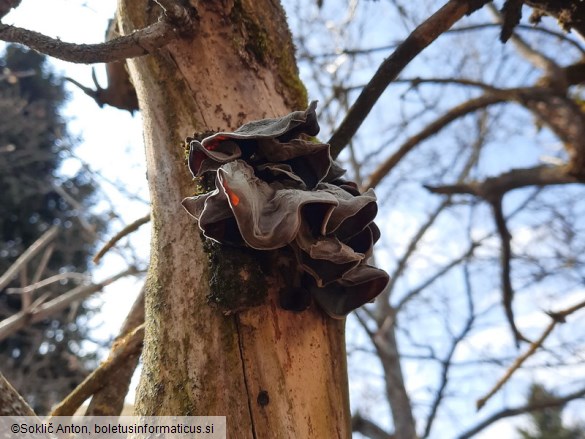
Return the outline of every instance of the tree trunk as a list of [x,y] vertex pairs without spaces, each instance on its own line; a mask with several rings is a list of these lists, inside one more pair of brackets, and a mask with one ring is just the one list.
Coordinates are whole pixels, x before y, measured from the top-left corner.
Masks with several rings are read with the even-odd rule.
[[[194,37],[179,40],[149,56],[129,61],[130,74],[136,89],[143,118],[148,178],[152,201],[153,223],[152,252],[146,297],[146,333],[143,357],[144,367],[137,397],[137,413],[145,415],[227,415],[228,437],[280,438],[289,437],[350,437],[350,424],[343,322],[330,319],[314,306],[300,314],[282,310],[278,305],[277,290],[288,281],[274,268],[261,268],[256,255],[223,248],[203,242],[198,228],[181,206],[182,198],[195,194],[195,184],[186,166],[183,139],[195,131],[234,129],[246,121],[283,115],[306,107],[306,91],[299,81],[290,34],[281,5],[271,0],[244,0],[203,2],[190,0],[196,6],[199,18]],[[127,34],[156,20],[160,9],[146,0],[121,0],[118,13],[121,32]],[[224,301],[261,300],[261,305],[227,316],[209,303],[210,285],[216,285]]]

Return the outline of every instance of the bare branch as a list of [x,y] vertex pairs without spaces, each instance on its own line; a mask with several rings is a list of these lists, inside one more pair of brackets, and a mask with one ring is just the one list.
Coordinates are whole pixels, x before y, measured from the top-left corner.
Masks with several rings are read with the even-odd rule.
[[483,430],[490,425],[499,420],[509,417],[515,416],[526,413],[556,407],[561,407],[574,400],[585,397],[585,388],[584,388],[562,397],[541,401],[537,403],[522,406],[514,408],[508,408],[495,413],[474,427],[461,434],[457,439],[467,439],[472,437]]
[[416,249],[420,241],[435,222],[435,221],[444,210],[451,205],[451,199],[446,199],[430,214],[426,222],[422,224],[417,232],[410,241],[408,246],[405,252],[399,260],[394,271],[392,272],[389,283],[387,288],[390,296],[395,284],[402,274],[407,265],[409,259]]
[[[410,84],[412,88],[416,87],[421,84],[453,84],[479,88],[486,91],[499,92],[502,90],[483,82],[462,78],[425,78],[415,77],[413,78],[400,78],[393,81],[392,84]],[[343,87],[335,87],[335,91],[344,92],[363,89],[366,85],[360,85]]]
[[342,122],[328,142],[331,146],[331,153],[334,158],[338,156],[341,151],[355,134],[371,110],[386,88],[411,61],[430,44],[462,17],[471,13],[485,4],[488,0],[450,0],[443,7],[415,29],[380,66],[368,84],[352,106]]
[[564,323],[567,316],[585,307],[585,301],[561,311],[548,313],[552,320],[539,338],[531,344],[528,350],[524,354],[517,358],[507,371],[491,390],[483,397],[479,399],[476,403],[478,410],[482,408],[485,404],[510,378],[513,374],[529,357],[535,353],[537,349],[541,347],[554,328],[559,323]]
[[401,310],[405,305],[407,303],[432,284],[438,279],[463,262],[469,259],[481,244],[481,240],[477,241],[471,242],[467,251],[458,258],[453,260],[428,278],[418,286],[409,291],[399,302],[395,307],[396,311]]
[[508,230],[502,210],[502,197],[506,192],[517,188],[529,186],[541,186],[566,183],[577,183],[578,179],[567,174],[567,168],[563,166],[551,167],[544,166],[528,169],[515,169],[496,177],[489,178],[482,182],[461,183],[449,186],[436,187],[424,186],[432,192],[451,195],[458,193],[464,193],[476,195],[488,201],[492,205],[496,226],[501,239],[501,259],[502,297],[505,313],[517,344],[522,340],[527,341],[515,325],[514,316],[512,305],[514,293],[511,281],[511,247],[510,242],[511,236]]
[[395,314],[393,311],[384,321],[373,338],[373,342],[381,362],[385,374],[386,392],[388,400],[390,404],[395,430],[395,435],[400,438],[407,438],[416,437],[415,422],[409,397],[406,388],[400,360],[395,331]]
[[35,272],[31,280],[32,284],[39,282],[47,266],[48,262],[52,255],[55,247],[55,243],[51,243],[45,250],[40,260],[37,265]]
[[[434,212],[430,214],[426,222],[422,224],[420,228],[410,241],[409,245],[404,254],[397,263],[397,267],[391,274],[389,283],[387,287],[388,297],[391,295],[397,280],[402,274],[407,264],[410,257],[416,249],[419,243],[426,233],[434,223],[443,210],[451,206],[451,200],[449,196],[436,208]],[[468,175],[473,166],[476,164],[479,157],[479,152],[485,139],[485,116],[479,119],[479,135],[472,147],[472,151],[465,164],[458,176],[457,181],[463,181]],[[400,304],[397,308],[399,310]]]
[[52,411],[51,416],[72,416],[85,400],[107,384],[109,379],[116,374],[120,367],[123,367],[129,358],[137,355],[141,352],[144,336],[144,323],[136,328],[121,341],[112,352],[109,358],[104,362],[95,370]]
[[372,439],[396,439],[396,436],[386,432],[380,427],[373,422],[369,420],[364,418],[358,412],[352,416],[351,423],[353,432],[358,432],[363,435]]
[[69,291],[42,305],[34,306],[27,310],[19,312],[1,321],[0,322],[0,341],[5,339],[9,336],[28,325],[33,324],[46,318],[66,308],[72,303],[76,301],[81,300],[101,290],[122,277],[138,273],[136,268],[132,267],[97,284],[85,285],[81,286]]
[[414,87],[420,84],[452,84],[461,85],[480,88],[489,91],[496,92],[500,91],[500,89],[480,81],[462,78],[421,78],[417,77],[415,78],[403,78],[395,80],[394,83],[410,83]]
[[49,285],[53,283],[58,282],[62,280],[72,279],[76,279],[82,281],[87,280],[87,275],[80,273],[61,273],[45,279],[22,288],[10,288],[6,290],[7,294],[24,294],[31,293],[39,289]]
[[0,278],[0,291],[6,287],[14,278],[18,273],[22,267],[26,264],[48,244],[56,237],[58,230],[57,225],[50,228],[26,250]]
[[[116,373],[111,376],[101,389],[94,393],[94,395],[86,411],[85,416],[119,416],[123,410],[125,397],[128,391],[129,385],[139,360],[140,352],[136,352],[136,354],[129,356],[125,363],[120,365]],[[137,298],[121,328],[120,333],[114,341],[110,355],[111,359],[115,354],[117,345],[123,342],[124,338],[129,334],[137,327],[143,324],[145,319],[145,287],[144,284]]]
[[[81,213],[85,210],[85,207],[65,190],[61,185],[53,183],[52,188],[74,209]],[[84,218],[78,218],[81,224],[90,234],[95,235],[95,227],[90,225]]]
[[79,44],[67,43],[41,34],[33,31],[0,23],[0,40],[22,44],[42,53],[68,62],[89,64],[94,63],[107,63],[146,55],[164,46],[179,36],[179,30],[174,22],[168,19],[164,19],[145,28],[100,44]]
[[483,181],[475,181],[451,185],[437,186],[425,185],[424,187],[433,193],[446,195],[461,194],[471,194],[487,200],[494,197],[497,198],[512,190],[532,186],[545,186],[563,184],[581,183],[578,178],[569,174],[566,166],[540,166],[532,168],[513,169],[498,176],[488,178]]
[[108,88],[102,88],[97,81],[95,74],[95,69],[92,69],[92,77],[94,80],[95,89],[85,86],[74,79],[69,77],[63,78],[67,81],[73,84],[95,101],[97,105],[101,108],[105,105],[109,105],[121,109],[129,111],[132,113],[138,109],[138,104],[135,92],[127,76],[128,74],[125,68],[125,62],[107,63],[108,84]]
[[357,49],[352,49],[346,48],[338,51],[327,53],[314,54],[306,52],[299,53],[299,58],[305,58],[312,61],[321,58],[325,58],[338,57],[341,55],[362,55],[369,54],[382,51],[387,51],[393,49],[395,49],[398,44],[394,44],[374,47],[368,48]]
[[501,258],[500,256],[501,270],[502,297],[505,314],[515,339],[516,345],[518,348],[520,341],[528,341],[519,331],[515,323],[513,309],[513,305],[514,291],[511,280],[511,260],[512,256],[511,245],[511,235],[508,229],[505,217],[503,213],[502,204],[502,197],[491,198],[491,201],[496,227],[501,240]]
[[399,147],[397,151],[381,164],[371,175],[369,179],[365,184],[365,188],[372,188],[378,185],[383,178],[415,147],[421,142],[434,135],[449,124],[461,117],[487,106],[503,102],[509,98],[505,93],[492,93],[465,102],[454,107],[445,114],[426,126],[423,130],[411,137]]
[[98,252],[93,258],[93,262],[97,264],[101,259],[119,240],[135,231],[140,227],[150,221],[151,216],[150,211],[148,214],[136,220],[125,227],[119,232],[110,239]]
[[[542,27],[537,27],[519,24],[515,28],[518,29],[543,33],[557,38],[570,44],[580,52],[585,55],[585,49],[576,41],[570,38],[565,33],[558,32]],[[489,23],[483,23],[481,24],[477,24],[459,27],[448,30],[446,33],[453,34],[486,29],[487,28],[500,28],[501,24]]]
[[469,279],[469,271],[465,263],[464,268],[466,291],[466,295],[468,303],[468,315],[464,325],[459,334],[453,338],[449,351],[443,360],[441,360],[441,370],[440,383],[432,403],[430,412],[427,418],[425,429],[421,439],[429,437],[435,419],[440,405],[443,399],[449,381],[448,380],[449,371],[452,365],[454,355],[457,348],[471,330],[475,320],[473,299],[472,298],[471,283]]

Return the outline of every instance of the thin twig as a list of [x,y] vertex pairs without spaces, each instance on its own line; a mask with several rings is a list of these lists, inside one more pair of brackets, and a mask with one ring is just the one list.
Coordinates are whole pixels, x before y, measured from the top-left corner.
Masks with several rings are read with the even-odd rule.
[[430,44],[462,17],[483,6],[488,0],[473,1],[465,0],[450,0],[440,9],[414,30],[380,66],[368,84],[362,91],[360,95],[352,106],[342,122],[328,142],[331,146],[331,154],[335,158],[353,137],[367,116],[386,88],[411,61]]
[[510,379],[513,374],[529,357],[535,353],[537,349],[541,347],[554,328],[559,323],[564,323],[566,317],[571,314],[585,307],[585,301],[559,312],[551,312],[547,313],[551,316],[551,321],[545,330],[539,338],[531,344],[527,351],[522,356],[518,357],[506,372],[498,381],[490,391],[483,397],[477,400],[476,405],[478,410],[482,408],[489,399]]
[[[479,88],[488,91],[497,92],[501,90],[493,86],[480,81],[462,78],[427,78],[416,77],[412,78],[400,78],[393,81],[392,84],[409,84],[414,88],[421,84],[451,84]],[[363,89],[366,85],[361,85],[349,86],[342,89],[337,89],[345,92]]]
[[95,370],[80,384],[52,411],[51,416],[72,416],[85,400],[106,385],[111,376],[117,373],[118,369],[123,366],[129,357],[136,355],[141,351],[144,337],[144,323],[143,323],[126,336],[116,347],[109,358],[105,361]]
[[[518,29],[543,33],[555,37],[572,45],[584,55],[585,55],[585,49],[576,41],[570,38],[565,34],[548,29],[544,27],[519,24],[515,27]],[[500,28],[501,25],[494,23],[484,23],[459,27],[448,30],[445,34],[453,34],[486,29],[487,28]]]
[[585,388],[584,388],[565,396],[517,407],[504,409],[492,415],[474,427],[461,434],[457,439],[467,439],[472,437],[483,430],[490,425],[499,420],[504,418],[554,407],[561,407],[573,400],[585,397]]
[[471,242],[467,251],[458,258],[453,260],[429,277],[418,286],[409,291],[395,306],[395,310],[398,312],[400,310],[411,300],[432,284],[437,280],[446,274],[452,269],[456,267],[461,263],[469,259],[481,244],[482,240],[486,239],[485,237],[480,240]]
[[14,278],[19,272],[22,267],[26,264],[57,236],[58,230],[58,226],[52,226],[24,252],[0,278],[0,291],[6,287]]
[[8,294],[24,294],[31,293],[39,289],[49,285],[56,282],[63,280],[72,279],[76,279],[82,281],[87,280],[87,275],[80,273],[62,273],[55,275],[38,282],[34,283],[22,288],[8,288],[6,292]]
[[435,221],[444,210],[451,205],[451,199],[445,199],[440,203],[421,226],[415,235],[410,240],[408,247],[398,262],[395,269],[390,276],[390,281],[387,288],[389,296],[392,295],[392,292],[396,283],[402,274],[407,265],[410,258],[415,251],[419,243],[425,235],[427,231],[431,228]]
[[450,123],[461,117],[485,107],[506,101],[509,97],[506,93],[491,93],[467,101],[456,106],[429,124],[417,134],[411,137],[399,147],[397,151],[381,164],[371,175],[369,179],[364,186],[366,188],[372,188],[378,185],[383,178],[416,146],[423,141],[437,133]]
[[475,320],[475,306],[474,308],[472,289],[467,261],[463,268],[465,280],[465,287],[468,311],[468,315],[464,326],[456,337],[452,341],[449,351],[443,360],[440,361],[441,365],[441,371],[440,384],[436,392],[432,402],[430,411],[426,421],[425,429],[421,439],[429,437],[435,419],[440,405],[444,397],[447,386],[449,382],[448,377],[450,369],[453,364],[453,358],[457,348],[471,330]]
[[1,321],[0,322],[0,341],[5,339],[16,332],[30,324],[33,324],[46,318],[66,308],[72,303],[76,301],[81,300],[101,290],[122,277],[139,273],[136,268],[131,267],[97,284],[85,285],[79,286],[65,293],[46,303],[37,306],[38,299],[31,306],[29,310],[19,312]]
[[503,196],[497,196],[489,199],[493,211],[496,228],[500,237],[501,243],[501,255],[500,259],[501,267],[502,299],[506,316],[515,340],[516,346],[519,347],[520,341],[528,341],[521,333],[516,326],[514,317],[513,308],[514,291],[511,280],[511,261],[512,257],[511,242],[512,236],[508,229],[505,217],[503,213],[502,200]]
[[55,243],[51,243],[45,250],[41,258],[41,259],[37,265],[36,270],[31,281],[32,284],[39,282],[47,266],[49,260],[52,255],[55,248]]
[[98,252],[93,258],[93,262],[97,264],[106,253],[121,239],[126,236],[135,231],[140,227],[150,221],[151,216],[150,211],[148,214],[138,219],[126,226],[119,232],[110,239]]
[[423,185],[426,189],[433,193],[446,195],[461,194],[467,194],[474,195],[487,200],[491,197],[503,196],[506,192],[516,189],[531,186],[538,186],[540,187],[554,185],[580,183],[579,179],[569,174],[566,166],[561,165],[559,166],[540,166],[532,168],[527,168],[513,169],[497,176],[488,178],[482,181],[474,181],[449,185],[437,186]]

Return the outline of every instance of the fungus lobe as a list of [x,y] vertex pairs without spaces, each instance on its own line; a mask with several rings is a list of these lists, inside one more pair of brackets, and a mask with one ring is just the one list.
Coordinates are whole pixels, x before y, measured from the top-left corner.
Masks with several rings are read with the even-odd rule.
[[[183,200],[182,205],[198,222],[199,227],[205,236],[222,244],[249,247],[258,250],[275,250],[287,247],[292,249],[298,269],[302,274],[302,287],[292,291],[307,291],[327,314],[335,318],[342,318],[353,310],[374,299],[388,285],[389,277],[383,270],[367,265],[373,246],[381,235],[374,222],[377,211],[376,197],[372,189],[362,194],[357,190],[357,185],[342,178],[344,171],[330,158],[329,145],[314,142],[311,138],[320,132],[316,114],[316,100],[304,111],[297,111],[283,117],[249,122],[233,132],[220,132],[199,141],[189,138],[189,169],[195,178],[207,173],[215,173],[215,189],[210,192]],[[290,310],[300,310],[296,304]]]

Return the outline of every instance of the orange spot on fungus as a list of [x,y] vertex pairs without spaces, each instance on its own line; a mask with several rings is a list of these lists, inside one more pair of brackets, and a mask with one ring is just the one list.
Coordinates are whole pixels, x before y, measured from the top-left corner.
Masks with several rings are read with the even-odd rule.
[[228,186],[226,182],[224,182],[223,185],[232,205],[236,207],[239,203],[240,199]]
[[234,193],[230,191],[228,194],[230,198],[231,203],[235,206],[237,206],[239,203],[239,197]]

